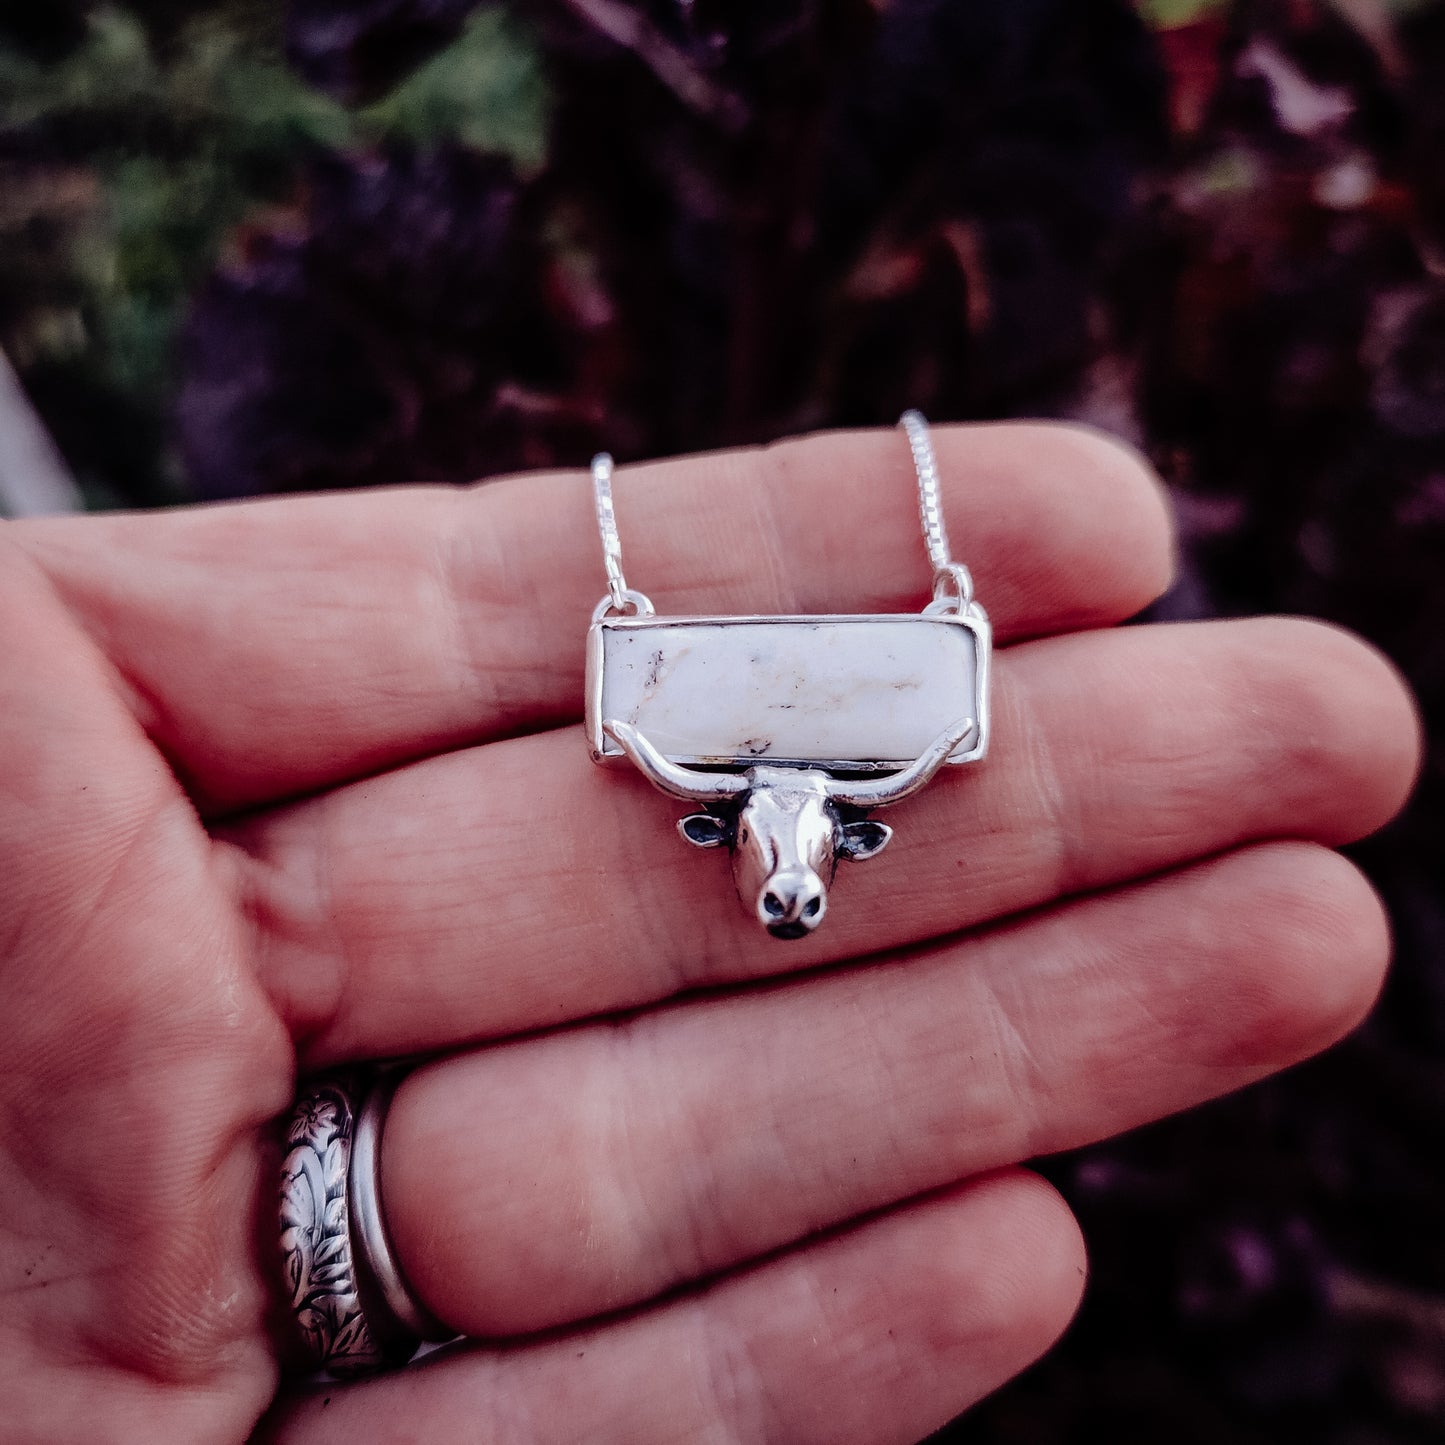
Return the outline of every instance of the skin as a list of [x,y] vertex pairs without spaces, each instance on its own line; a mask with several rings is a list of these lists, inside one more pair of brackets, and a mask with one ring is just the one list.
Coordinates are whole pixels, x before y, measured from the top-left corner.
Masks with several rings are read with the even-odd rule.
[[[603,586],[583,474],[504,480],[476,490],[419,489],[0,526],[0,1413],[8,1442],[579,1442],[870,1445],[918,1440],[1034,1359],[1066,1326],[1085,1282],[1084,1248],[1066,1206],[1019,1161],[1102,1137],[1242,1086],[1330,1044],[1370,1008],[1389,952],[1386,922],[1369,885],[1333,849],[1380,826],[1402,805],[1419,761],[1413,705],[1388,663],[1340,631],[1297,619],[1109,630],[1168,585],[1172,538],[1158,487],[1136,457],[1091,434],[1055,426],[938,429],[948,520],[999,632],[994,745],[986,764],[948,771],[889,815],[897,836],[876,862],[840,874],[824,929],[792,944],[774,941],[738,908],[724,860],[678,842],[675,807],[632,774],[593,767],[577,724],[586,620]],[[638,467],[616,479],[629,570],[664,613],[907,609],[926,589],[906,448],[896,434],[876,431]],[[382,1184],[401,1262],[432,1311],[476,1340],[417,1369],[347,1386],[281,1387],[286,1340],[274,1283],[276,1128],[301,1070],[415,1052],[439,1054],[400,1087],[383,1143]]]

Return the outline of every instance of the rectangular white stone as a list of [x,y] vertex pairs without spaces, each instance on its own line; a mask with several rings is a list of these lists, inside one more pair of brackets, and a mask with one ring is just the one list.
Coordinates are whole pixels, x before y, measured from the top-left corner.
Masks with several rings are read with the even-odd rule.
[[987,746],[988,623],[952,616],[891,614],[770,618],[606,618],[595,624],[588,641],[587,729],[595,758],[622,758],[620,747],[601,731],[604,719],[632,723],[672,762],[699,766],[747,764],[761,760],[871,770],[893,770],[909,764],[956,721],[971,717],[975,726],[948,761],[958,763],[979,759]]

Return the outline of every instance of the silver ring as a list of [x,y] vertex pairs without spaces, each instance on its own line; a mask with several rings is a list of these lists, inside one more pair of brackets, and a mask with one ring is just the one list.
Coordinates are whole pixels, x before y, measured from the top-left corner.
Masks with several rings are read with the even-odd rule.
[[397,1263],[383,1224],[378,1168],[382,1125],[400,1074],[395,1071],[368,1079],[355,1074],[312,1081],[299,1096],[289,1118],[279,1211],[283,1271],[293,1317],[311,1365],[334,1375],[360,1375],[407,1362],[423,1340],[448,1339],[454,1335],[431,1316],[410,1291]]
[[380,1175],[381,1129],[403,1072],[394,1068],[383,1072],[368,1092],[354,1126],[348,1193],[352,1249],[364,1294],[366,1283],[373,1285],[393,1323],[392,1333],[404,1332],[419,1341],[438,1342],[454,1338],[456,1333],[439,1322],[423,1305],[406,1280],[395,1254],[385,1222]]

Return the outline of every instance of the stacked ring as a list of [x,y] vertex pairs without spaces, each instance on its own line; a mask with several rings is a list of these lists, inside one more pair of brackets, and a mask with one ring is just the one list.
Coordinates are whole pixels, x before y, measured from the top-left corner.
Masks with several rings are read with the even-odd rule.
[[407,1362],[422,1342],[448,1340],[456,1335],[427,1311],[404,1278],[385,1226],[379,1172],[381,1136],[386,1113],[402,1073],[393,1069],[369,1075],[355,1073],[311,1081],[299,1096],[289,1118],[279,1208],[283,1273],[291,1310],[310,1363],[335,1376],[363,1374]]

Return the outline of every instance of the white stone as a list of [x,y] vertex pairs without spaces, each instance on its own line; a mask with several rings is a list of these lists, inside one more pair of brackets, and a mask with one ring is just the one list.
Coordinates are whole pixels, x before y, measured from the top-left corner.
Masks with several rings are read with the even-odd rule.
[[589,645],[588,730],[595,757],[622,757],[621,749],[601,731],[602,721],[614,719],[633,724],[673,762],[692,765],[741,764],[760,760],[887,769],[905,766],[962,717],[976,724],[949,760],[962,763],[981,756],[986,745],[987,623],[953,616],[894,615],[773,618],[606,619],[595,625]]

